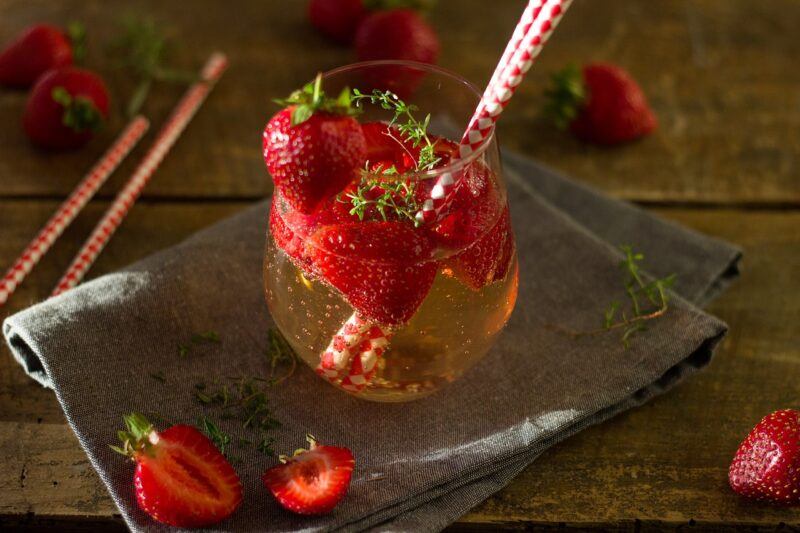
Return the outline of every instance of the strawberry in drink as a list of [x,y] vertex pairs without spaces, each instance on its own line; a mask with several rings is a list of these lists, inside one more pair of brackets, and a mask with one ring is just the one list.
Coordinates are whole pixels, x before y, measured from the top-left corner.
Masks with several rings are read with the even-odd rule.
[[[496,142],[491,138],[470,157],[458,160],[458,143],[430,132],[431,117],[387,91],[375,90],[367,94],[344,87],[334,98],[326,95],[320,78],[281,102],[285,107],[269,121],[264,133],[264,156],[275,185],[264,271],[266,296],[272,317],[299,357],[334,385],[363,398],[382,401],[401,401],[424,396],[459,377],[487,352],[510,316],[517,294],[517,266],[513,233],[500,171]],[[435,220],[425,221],[417,214],[443,172],[451,172],[456,182],[450,200]],[[454,76],[427,66],[425,82],[441,88],[435,77]],[[453,82],[461,90],[477,91]]]

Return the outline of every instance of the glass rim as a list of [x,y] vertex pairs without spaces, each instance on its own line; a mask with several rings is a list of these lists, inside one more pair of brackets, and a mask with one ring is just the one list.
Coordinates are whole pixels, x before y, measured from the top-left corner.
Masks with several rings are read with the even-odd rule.
[[[425,71],[429,74],[437,74],[453,80],[465,88],[477,97],[476,106],[482,98],[482,94],[476,85],[454,71],[435,65],[408,60],[374,60],[346,64],[322,73],[323,86],[325,80],[333,76],[355,71],[366,68],[386,66],[403,66]],[[470,154],[444,166],[425,171],[406,172],[399,175],[406,179],[426,180],[436,178],[446,173],[457,174],[482,156],[495,139],[495,128],[493,125],[490,132]],[[380,174],[373,174],[378,178],[387,180],[387,176]]]

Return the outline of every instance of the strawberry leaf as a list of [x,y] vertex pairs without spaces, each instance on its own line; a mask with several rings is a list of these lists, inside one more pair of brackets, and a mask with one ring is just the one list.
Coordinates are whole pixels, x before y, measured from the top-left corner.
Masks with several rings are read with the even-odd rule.
[[76,132],[80,132],[88,130],[95,130],[99,128],[103,121],[103,117],[91,99],[80,96],[74,97],[62,86],[53,87],[51,94],[52,99],[64,108],[62,116],[62,124]]
[[290,94],[287,98],[273,100],[280,106],[296,106],[292,112],[291,125],[295,126],[308,120],[317,111],[346,116],[353,116],[359,114],[360,110],[351,105],[350,88],[344,88],[335,99],[327,97],[322,87],[322,75],[318,74],[315,80]]
[[169,41],[152,20],[129,18],[122,21],[121,37],[112,44],[114,51],[113,57],[119,58],[117,62],[118,66],[133,72],[138,79],[138,83],[126,109],[129,116],[134,116],[142,106],[154,80],[172,83],[189,84],[199,79],[195,73],[171,68],[164,66],[165,57],[169,46]]
[[572,64],[552,76],[551,85],[545,92],[547,103],[544,110],[545,115],[551,119],[558,129],[565,130],[577,116],[587,97],[586,90],[581,71],[576,65]]
[[112,450],[116,452],[129,457],[133,457],[138,453],[147,450],[151,445],[149,441],[149,436],[154,430],[153,426],[144,415],[135,412],[122,417],[128,430],[121,430],[117,432],[118,439],[123,443],[123,447],[109,445]]
[[291,116],[291,125],[296,126],[310,119],[314,111],[311,105],[306,104],[296,105],[293,110]]
[[86,29],[80,22],[74,21],[68,24],[67,29],[67,36],[70,42],[72,49],[73,60],[77,65],[84,61],[86,54]]

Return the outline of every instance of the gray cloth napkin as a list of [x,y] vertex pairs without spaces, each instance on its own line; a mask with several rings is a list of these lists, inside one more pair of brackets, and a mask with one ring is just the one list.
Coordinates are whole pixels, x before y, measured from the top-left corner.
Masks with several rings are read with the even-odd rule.
[[[369,529],[437,531],[498,490],[550,445],[665,391],[706,364],[727,326],[694,306],[707,301],[735,276],[740,252],[733,246],[656,218],[632,206],[605,197],[519,156],[505,154],[506,173],[520,260],[520,290],[516,310],[494,349],[460,380],[428,398],[407,404],[379,404],[357,400],[331,387],[303,365],[290,379],[270,390],[270,405],[283,425],[274,431],[276,451],[286,452],[302,445],[307,430],[324,442],[351,447],[357,462],[349,494],[329,516],[309,518],[283,512],[260,484],[259,475],[276,462],[247,447],[234,451],[243,461],[238,467],[246,497],[238,513],[217,527],[221,531]],[[265,375],[268,371],[264,353],[271,321],[262,294],[261,267],[268,206],[262,203],[193,236],[181,244],[7,318],[2,328],[14,355],[32,377],[55,392],[76,435],[132,531],[163,529],[136,508],[132,483],[133,466],[108,448],[127,411],[159,412],[173,422],[193,423],[205,410],[194,398],[193,384],[213,376]],[[608,302],[624,298],[616,244],[628,243],[643,251],[654,276],[678,275],[669,311],[624,349],[616,332],[574,339],[551,327],[555,324],[578,330],[595,329]],[[178,358],[177,347],[193,333],[214,329],[222,341]],[[233,438],[252,437],[237,421],[220,422]],[[148,375],[161,370],[167,381],[161,384]]]

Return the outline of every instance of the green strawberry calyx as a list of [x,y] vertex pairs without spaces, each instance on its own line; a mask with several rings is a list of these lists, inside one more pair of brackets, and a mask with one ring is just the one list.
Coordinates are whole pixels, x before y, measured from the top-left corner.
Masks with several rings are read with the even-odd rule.
[[75,21],[71,21],[67,27],[66,34],[72,48],[73,61],[77,64],[81,64],[84,60],[86,56],[86,28],[82,23]]
[[576,117],[587,100],[588,92],[583,80],[582,73],[576,65],[572,64],[561,71],[554,74],[551,80],[551,86],[544,92],[547,102],[544,112],[560,130],[565,130]]
[[313,450],[319,446],[317,439],[308,432],[305,437],[309,444],[309,448],[300,448],[295,450],[291,456],[283,455],[284,454],[279,455],[279,461],[283,464],[290,462],[293,458]]
[[361,111],[353,106],[351,100],[351,92],[349,87],[345,87],[336,98],[329,98],[322,89],[322,75],[318,74],[315,80],[305,85],[302,89],[294,91],[288,98],[274,100],[278,104],[284,106],[293,106],[291,114],[291,125],[296,126],[308,120],[314,113],[319,111],[338,115],[351,116],[358,115]]
[[51,95],[52,99],[63,107],[62,124],[76,132],[81,132],[89,130],[95,130],[99,128],[103,121],[103,117],[91,99],[81,96],[74,96],[67,91],[63,86],[58,86],[53,88]]
[[127,429],[118,431],[118,436],[123,446],[118,446],[110,445],[111,450],[131,458],[135,458],[138,454],[147,452],[157,440],[157,434],[153,426],[143,414],[134,412],[123,417]]

